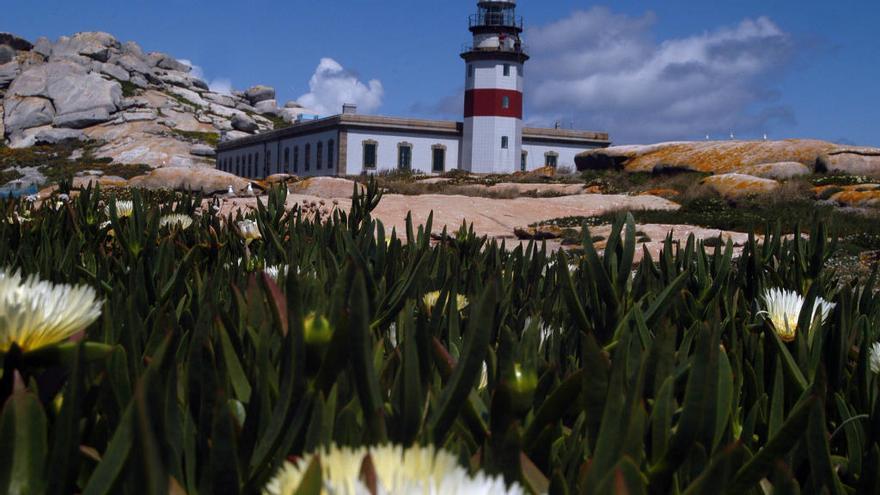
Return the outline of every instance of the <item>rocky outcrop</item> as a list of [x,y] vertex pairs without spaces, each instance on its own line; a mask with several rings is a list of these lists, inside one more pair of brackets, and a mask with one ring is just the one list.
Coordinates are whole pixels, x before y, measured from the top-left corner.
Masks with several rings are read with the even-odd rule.
[[811,168],[799,162],[781,162],[777,163],[770,163],[746,166],[739,169],[738,173],[769,179],[780,180],[786,180],[809,175],[813,172]]
[[[863,173],[880,174],[880,149],[861,149],[855,150],[824,141],[808,140],[786,140],[782,141],[734,141],[674,142],[651,145],[620,146],[589,151],[576,156],[577,170],[616,169],[632,172],[650,172],[668,170],[685,170],[714,173],[740,172],[744,167],[783,162],[797,162],[813,170],[834,169],[859,170]],[[867,153],[876,153],[869,160]]]
[[[351,198],[355,185],[353,181],[347,179],[331,177],[312,177],[292,184],[289,189],[291,193],[312,196],[330,199],[337,198]],[[363,190],[363,185],[358,185],[359,190]]]
[[231,185],[236,193],[245,191],[248,185],[248,181],[237,176],[214,169],[206,168],[166,167],[157,169],[146,175],[135,177],[128,181],[130,186],[155,190],[166,189],[181,191],[198,191],[209,194],[226,192]]
[[880,149],[874,148],[839,148],[830,151],[820,156],[818,163],[818,169],[831,173],[841,173],[857,175],[865,175],[880,176]]
[[735,199],[752,195],[769,193],[777,189],[780,185],[777,181],[736,173],[730,173],[711,176],[703,180],[703,184],[716,191],[718,194],[727,199]]
[[249,88],[245,93],[246,99],[253,105],[260,102],[270,100],[275,100],[276,94],[275,89],[267,86],[259,85]]
[[89,139],[99,141],[99,146],[92,150],[97,158],[109,158],[121,164],[147,164],[155,167],[212,165],[213,145],[223,131],[230,137],[240,137],[273,129],[273,121],[260,115],[262,109],[274,118],[279,115],[274,88],[257,85],[247,93],[221,94],[211,91],[206,82],[194,76],[190,65],[164,53],[147,53],[135,42],[122,43],[109,34],[101,32],[86,32],[60,38],[54,42],[42,37],[33,44],[12,34],[0,33],[0,141],[14,147],[23,147],[72,139]]

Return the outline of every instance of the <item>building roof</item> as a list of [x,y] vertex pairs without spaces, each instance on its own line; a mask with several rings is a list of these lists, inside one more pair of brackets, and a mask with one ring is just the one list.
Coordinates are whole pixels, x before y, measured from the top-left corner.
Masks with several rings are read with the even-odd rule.
[[[324,131],[338,127],[349,129],[374,130],[432,134],[447,134],[451,137],[461,136],[463,129],[463,123],[453,121],[418,119],[352,114],[340,114],[329,117],[296,123],[289,127],[242,138],[223,142],[218,145],[217,151],[226,151],[271,141]],[[609,134],[601,132],[543,128],[523,128],[523,141],[532,141],[582,143],[594,146],[610,146]]]

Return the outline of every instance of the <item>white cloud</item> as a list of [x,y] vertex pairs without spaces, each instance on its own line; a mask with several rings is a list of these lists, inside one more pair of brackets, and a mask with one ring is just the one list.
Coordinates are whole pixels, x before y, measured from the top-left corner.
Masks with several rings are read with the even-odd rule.
[[231,95],[233,89],[232,84],[230,79],[226,78],[216,78],[209,83],[209,87],[210,91],[220,94],[227,95]]
[[190,74],[197,79],[204,80],[204,72],[201,66],[195,65],[190,60],[186,59],[178,59],[178,63],[179,62],[191,68]]
[[652,14],[636,17],[612,13],[608,8],[597,7],[586,11],[578,11],[559,21],[531,29],[526,34],[533,59],[527,65],[526,103],[531,123],[551,124],[555,120],[575,119],[576,126],[609,130],[616,142],[650,141],[697,138],[706,134],[727,135],[732,129],[739,134],[761,134],[774,122],[792,120],[791,111],[774,103],[779,96],[772,88],[776,77],[791,59],[794,49],[792,38],[767,17],[744,20],[737,25],[687,37],[655,42],[651,31],[657,18]]
[[340,114],[343,104],[348,103],[358,104],[358,111],[362,113],[370,113],[376,110],[381,106],[384,95],[384,90],[381,82],[374,79],[365,84],[358,79],[357,75],[345,69],[337,62],[330,58],[322,58],[309,83],[310,91],[297,99],[298,103],[323,115]]

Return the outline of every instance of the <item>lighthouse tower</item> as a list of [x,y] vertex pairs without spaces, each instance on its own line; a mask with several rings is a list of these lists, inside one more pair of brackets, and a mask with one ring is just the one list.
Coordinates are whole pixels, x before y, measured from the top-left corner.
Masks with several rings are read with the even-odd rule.
[[510,173],[519,170],[522,146],[523,84],[523,67],[528,58],[521,40],[523,28],[522,18],[516,16],[516,0],[480,0],[478,4],[478,12],[469,18],[469,26],[473,36],[473,43],[466,46],[461,56],[466,62],[466,74],[463,140],[462,145],[462,169],[476,173]]

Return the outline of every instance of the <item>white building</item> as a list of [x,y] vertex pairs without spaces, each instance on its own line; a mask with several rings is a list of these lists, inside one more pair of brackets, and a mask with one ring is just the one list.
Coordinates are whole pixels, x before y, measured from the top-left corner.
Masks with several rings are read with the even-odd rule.
[[464,122],[358,115],[354,106],[346,105],[341,114],[325,118],[300,122],[287,128],[222,143],[217,148],[217,168],[241,176],[257,178],[279,173],[287,173],[299,176],[334,175],[356,175],[401,169],[437,173],[458,169],[476,173],[509,173],[532,170],[546,166],[574,168],[575,155],[586,150],[611,145],[607,133],[558,129],[527,128],[523,126],[523,70],[528,57],[521,39],[523,24],[515,12],[516,0],[478,1],[478,13],[469,18],[473,41],[460,56],[466,61]]

